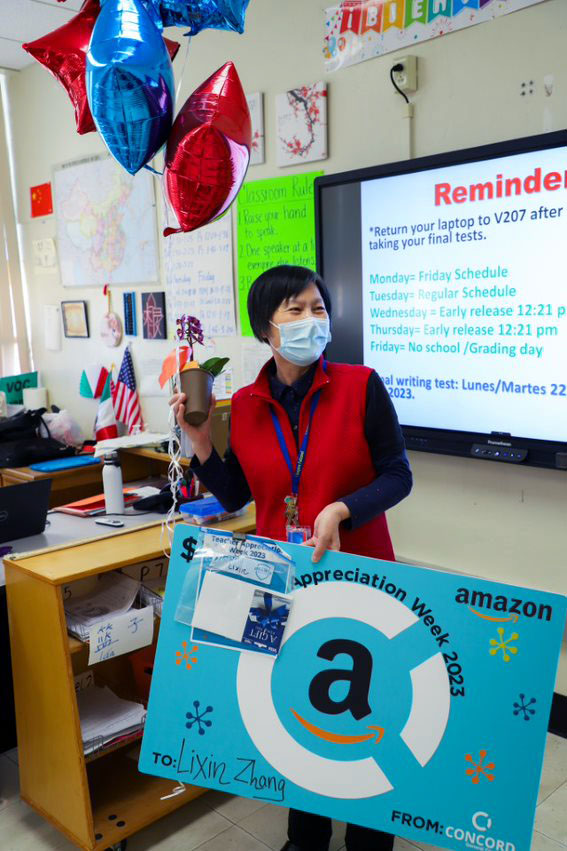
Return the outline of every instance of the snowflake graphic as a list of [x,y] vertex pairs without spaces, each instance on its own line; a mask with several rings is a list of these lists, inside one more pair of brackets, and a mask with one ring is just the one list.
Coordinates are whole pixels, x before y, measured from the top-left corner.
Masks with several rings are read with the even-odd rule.
[[536,710],[529,708],[538,701],[534,698],[530,698],[526,703],[526,696],[520,692],[519,699],[520,702],[514,702],[513,707],[513,714],[517,716],[522,712],[524,720],[529,721],[531,716],[536,715]]
[[489,782],[493,782],[494,778],[494,775],[487,772],[494,770],[495,766],[494,763],[483,764],[487,754],[487,750],[480,750],[480,762],[477,763],[470,754],[466,754],[466,761],[471,763],[475,767],[473,768],[466,769],[466,774],[471,777],[473,784],[478,784],[480,780],[481,773],[487,778]]
[[190,712],[186,713],[187,722],[185,726],[187,729],[191,729],[197,723],[199,735],[205,735],[205,727],[210,728],[212,725],[212,721],[204,718],[206,714],[213,711],[213,707],[209,706],[203,711],[199,710],[200,704],[196,699],[193,704],[195,710],[194,714]]
[[[191,669],[191,667],[197,663],[197,657],[194,655],[189,655],[189,652],[187,650],[188,645],[186,641],[183,641],[182,644],[183,651],[176,651],[176,665],[181,665],[182,662],[185,661],[187,669]],[[193,645],[190,652],[191,654],[195,654],[198,649],[198,645]]]
[[510,645],[510,642],[517,640],[519,638],[519,634],[515,632],[512,633],[509,638],[504,638],[505,629],[501,627],[496,630],[499,636],[499,640],[494,639],[490,639],[491,648],[489,650],[490,655],[494,656],[501,650],[505,662],[509,662],[511,657],[509,654],[516,655],[518,652],[518,648]]

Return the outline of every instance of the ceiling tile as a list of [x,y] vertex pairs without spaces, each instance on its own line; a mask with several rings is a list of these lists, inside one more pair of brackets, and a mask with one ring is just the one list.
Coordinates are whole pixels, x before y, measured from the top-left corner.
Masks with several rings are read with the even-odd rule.
[[0,0],[0,37],[22,42],[32,41],[61,26],[77,13],[68,3],[42,2],[35,0]]
[[10,41],[0,37],[0,68],[15,70],[20,70],[30,64],[34,61],[26,52],[22,50],[20,42],[14,41]]
[[84,0],[67,0],[64,2],[58,3],[57,0],[40,0],[47,5],[53,5],[57,6],[74,11],[79,11],[82,4],[83,4]]

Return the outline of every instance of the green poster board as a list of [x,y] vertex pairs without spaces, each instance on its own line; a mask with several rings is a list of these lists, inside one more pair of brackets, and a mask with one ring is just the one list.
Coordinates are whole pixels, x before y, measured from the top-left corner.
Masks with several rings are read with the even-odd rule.
[[23,388],[36,388],[38,385],[38,372],[29,373],[0,378],[0,391],[6,392],[6,400],[8,404],[23,404]]
[[296,175],[250,182],[243,185],[238,197],[237,237],[238,243],[238,296],[242,336],[253,336],[246,307],[247,296],[252,283],[264,270],[280,264],[291,264],[315,268],[315,231],[313,181],[324,172],[310,172]]

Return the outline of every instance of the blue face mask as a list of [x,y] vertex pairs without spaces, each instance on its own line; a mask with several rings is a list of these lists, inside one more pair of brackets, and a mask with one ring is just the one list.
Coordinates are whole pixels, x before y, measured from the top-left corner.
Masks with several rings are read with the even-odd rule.
[[308,318],[308,319],[279,324],[271,322],[280,332],[280,348],[272,348],[284,358],[297,366],[307,366],[317,361],[332,338],[331,336],[329,319]]

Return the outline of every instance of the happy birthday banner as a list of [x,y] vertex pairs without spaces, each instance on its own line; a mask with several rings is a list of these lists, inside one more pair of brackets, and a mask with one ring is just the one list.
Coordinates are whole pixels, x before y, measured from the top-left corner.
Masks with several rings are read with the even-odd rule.
[[325,8],[325,41],[323,49],[326,70],[332,71],[424,41],[496,18],[544,1],[540,0],[345,0],[341,3]]
[[[315,566],[310,548],[284,543],[278,545],[294,561],[293,600],[278,657],[236,646],[212,646],[193,632],[185,612],[196,611],[195,596],[201,564],[204,529],[177,523],[172,551],[139,769],[171,780],[172,789],[180,783],[215,789],[387,831],[406,838],[461,851],[529,851],[552,696],[566,610],[566,597],[476,578],[330,551]],[[274,570],[257,539],[249,536],[245,553],[234,539],[234,561],[223,568],[265,590]],[[254,619],[255,640],[263,647],[275,629],[266,621]],[[229,620],[237,592],[227,594]],[[214,611],[217,597],[198,601]]]

